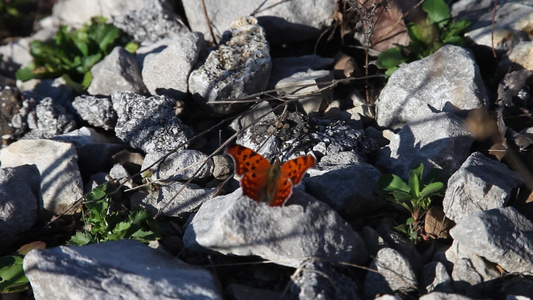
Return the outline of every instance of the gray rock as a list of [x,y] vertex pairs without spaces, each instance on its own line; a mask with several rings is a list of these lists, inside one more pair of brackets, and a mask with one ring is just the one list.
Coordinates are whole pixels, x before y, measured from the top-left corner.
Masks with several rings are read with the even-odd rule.
[[229,283],[226,289],[226,292],[229,298],[237,300],[257,299],[260,300],[278,299],[282,298],[282,293],[278,291],[260,288],[256,288],[241,284],[233,283]]
[[453,285],[452,280],[445,267],[441,262],[433,261],[426,264],[423,268],[421,278],[421,287],[425,289],[428,293],[435,292],[440,292],[453,293]]
[[179,99],[184,98],[188,91],[188,79],[191,71],[198,58],[200,52],[205,46],[202,34],[196,33],[188,33],[177,38],[175,42],[168,45],[165,49],[158,53],[148,54],[144,60],[142,72],[142,76],[145,84],[149,91],[152,95],[161,94],[167,94]]
[[24,258],[23,267],[32,287],[35,299],[186,299],[222,299],[218,292],[212,275],[204,269],[193,267],[162,251],[152,249],[136,241],[130,240],[115,241],[79,247],[73,247],[61,246],[56,248],[30,251]]
[[[39,170],[41,177],[41,190],[43,203],[43,207],[49,211],[59,215],[67,211],[77,200],[83,196],[83,190],[82,181],[77,163],[77,156],[75,147],[71,144],[48,140],[22,140],[14,143],[5,148],[0,151],[0,160],[3,167],[14,167],[27,164],[35,164]],[[73,213],[77,210],[70,210],[69,213]]]
[[342,273],[337,271],[331,264],[312,261],[304,264],[300,272],[292,276],[293,283],[290,289],[294,299],[322,299],[355,300],[361,299],[357,283]]
[[494,47],[497,49],[507,50],[512,48],[514,43],[522,36],[527,36],[527,24],[533,9],[533,1],[529,0],[517,1],[497,1],[498,7],[494,12],[494,2],[489,0],[472,1],[466,0],[461,0],[452,5],[451,13],[454,18],[471,20],[471,24],[464,36],[470,37],[476,44],[492,47],[492,41],[491,41],[493,18],[494,20]]
[[296,73],[305,72],[309,70],[321,70],[329,68],[334,62],[333,58],[321,57],[315,54],[306,55],[297,57],[286,57],[274,58],[272,61],[272,68],[269,82],[268,89],[274,89],[276,84],[282,79],[287,78],[291,76]]
[[[221,32],[228,27],[233,20],[241,16],[254,15],[260,22],[261,26],[265,26],[270,41],[277,43],[293,43],[311,39],[318,36],[322,27],[329,26],[330,21],[335,9],[336,2],[332,0],[311,1],[300,0],[280,3],[274,0],[266,1],[261,0],[245,1],[230,1],[222,2],[209,0],[205,2],[206,9],[215,33],[220,36]],[[192,30],[201,32],[210,39],[209,30],[205,21],[205,16],[203,12],[201,3],[193,0],[185,0],[183,3],[188,20]]]
[[460,292],[464,293],[468,291],[468,295],[479,296],[482,291],[481,284],[483,281],[483,277],[477,272],[470,259],[466,258],[460,258],[454,265],[453,270],[451,275],[454,281],[454,287]]
[[94,129],[90,127],[82,127],[68,133],[54,136],[52,140],[75,144],[75,146],[83,146],[98,143],[102,143],[111,142],[117,140],[106,136],[98,132]]
[[368,272],[364,282],[364,292],[365,296],[371,297],[379,294],[390,293],[394,291],[405,292],[416,290],[418,285],[415,273],[407,258],[392,248],[384,248],[379,250],[375,258],[370,265],[370,267],[378,272]]
[[178,15],[174,14],[168,2],[159,0],[151,0],[149,1],[141,1],[144,7],[138,7],[134,10],[128,11],[119,15],[113,19],[113,24],[125,32],[133,37],[135,41],[140,42],[148,41],[149,42],[155,42],[161,39],[171,36],[178,36],[187,33],[188,29],[184,25],[184,23]]
[[230,175],[232,175],[233,170],[232,169],[232,159],[225,155],[216,155],[212,157],[213,163],[213,170],[212,172],[215,179],[219,180],[223,180],[227,179]]
[[342,216],[348,220],[365,214],[380,208],[387,204],[385,200],[373,193],[374,188],[381,175],[380,171],[371,165],[363,163],[357,163],[348,165],[339,166],[335,169],[326,171],[316,170],[309,170],[310,177],[303,179],[307,192],[316,198],[326,203],[338,212]]
[[363,130],[361,129],[354,128],[351,123],[339,120],[333,121],[331,120],[321,119],[317,121],[317,127],[316,131],[308,134],[315,144],[313,148],[313,153],[318,157],[334,154],[345,151],[352,151],[354,152],[363,158],[366,158],[367,154],[374,153],[378,150],[377,144],[372,140],[366,137]]
[[242,195],[242,191],[239,189],[229,195],[216,197],[204,203],[187,228],[184,237],[185,247],[192,251],[199,251],[207,249],[225,254],[244,255],[255,255],[282,265],[297,267],[308,257],[317,257],[335,261],[352,261],[356,263],[363,263],[367,257],[367,252],[363,241],[340,216],[326,205],[295,189],[286,206],[280,207],[270,207],[263,203],[258,203]]
[[40,176],[39,171],[35,165],[23,165],[16,167],[6,167],[0,168],[0,244],[7,248],[13,241],[16,235],[31,228],[37,219],[38,202],[40,201]]
[[106,130],[112,130],[117,122],[117,117],[116,113],[113,109],[112,103],[110,97],[99,97],[87,95],[81,95],[74,99],[71,105],[74,112],[79,118],[93,126],[102,128]]
[[306,72],[301,72],[293,74],[289,77],[282,79],[275,85],[275,89],[285,93],[286,94],[291,97],[297,98],[299,103],[306,114],[324,112],[328,104],[333,101],[333,91],[330,89],[320,90],[334,79],[331,71],[325,70],[312,71],[310,70]]
[[146,93],[146,88],[142,80],[141,71],[133,54],[127,51],[122,47],[115,47],[110,54],[106,56],[103,60],[98,63],[91,68],[93,79],[87,91],[93,95],[110,95],[115,92],[122,91],[137,93]]
[[454,174],[449,179],[443,203],[444,211],[447,217],[457,223],[475,213],[482,211],[505,206],[510,199],[511,193],[513,189],[518,187],[523,181],[518,173],[510,170],[506,165],[497,161],[488,158],[479,152],[472,154]]
[[56,135],[70,132],[76,128],[76,123],[72,114],[70,114],[62,104],[57,102],[51,98],[46,98],[39,101],[23,101],[23,109],[12,118],[15,120],[14,128],[19,127],[19,132],[23,133],[30,129],[29,133],[25,134],[24,138],[31,138],[35,139],[42,138],[50,138]]
[[267,101],[262,101],[253,105],[247,110],[243,112],[236,116],[230,124],[230,126],[234,131],[245,130],[257,123],[262,121],[267,122],[276,119],[276,116],[273,109]]
[[71,101],[74,96],[75,92],[73,88],[67,84],[65,80],[61,77],[54,79],[46,79],[42,80],[37,84],[32,92],[33,95],[40,98],[45,98],[49,97],[52,98],[54,103],[64,106]]
[[[237,98],[263,91],[267,86],[271,68],[270,50],[262,28],[257,25],[257,20],[251,17],[242,17],[231,24],[230,29],[221,41],[217,49],[209,53],[207,58],[200,67],[192,71],[189,78],[189,91],[198,102],[205,103]],[[210,104],[214,111],[221,114],[228,114],[243,106],[232,104]]]
[[379,250],[383,249],[381,248],[389,247],[389,246],[385,240],[372,228],[368,226],[365,226],[361,232],[360,234],[363,239],[368,250],[370,256],[375,256]]
[[502,57],[498,66],[497,73],[498,75],[505,74],[510,71],[514,71],[524,69],[529,70],[533,70],[533,41],[524,41],[519,43],[507,54]]
[[192,213],[197,211],[200,206],[214,195],[216,188],[211,188],[203,189],[193,183],[188,185],[178,182],[170,182],[169,184],[161,186],[156,190],[148,192],[149,193],[139,192],[132,196],[131,203],[132,206],[139,205],[148,210],[156,213],[159,212],[163,215],[173,217],[185,218]]
[[10,77],[14,78],[16,72],[19,68],[28,64],[33,61],[33,58],[29,52],[29,45],[32,39],[28,38],[20,38],[10,42],[4,45],[0,46],[0,57],[3,59],[0,59],[0,70],[2,70],[4,74]]
[[385,127],[399,128],[407,122],[418,123],[434,115],[434,111],[445,111],[445,105],[452,105],[457,108],[463,110],[479,108],[484,106],[488,100],[479,70],[471,54],[466,50],[458,46],[446,45],[433,54],[421,60],[410,63],[400,68],[390,77],[388,82],[381,92],[376,103],[376,118],[379,125]]
[[522,215],[512,207],[493,209],[477,213],[462,221],[449,231],[451,236],[470,253],[483,257],[489,261],[499,264],[503,269],[509,272],[526,273],[533,274],[533,223]]
[[446,113],[436,113],[431,117],[412,123],[405,124],[400,132],[392,137],[389,147],[383,149],[378,154],[378,165],[384,166],[391,172],[403,178],[408,178],[409,171],[414,167],[417,167],[420,163],[424,163],[424,174],[427,174],[432,168],[439,169],[444,179],[449,178],[461,165],[466,160],[470,153],[470,147],[474,139],[469,131],[464,128],[461,120],[453,115]]
[[402,297],[394,295],[384,295],[374,298],[374,300],[402,300]]
[[[151,179],[156,180],[161,179],[165,181],[185,181],[194,178],[198,180],[206,179],[212,175],[213,167],[213,163],[212,159],[208,159],[208,156],[200,151],[187,149],[189,150],[180,150],[171,154],[160,163],[156,164],[150,168],[154,173]],[[146,155],[141,168],[144,170],[167,154],[162,152],[151,152]],[[205,166],[200,169],[201,165],[205,162]]]
[[409,260],[410,264],[417,274],[419,274],[423,267],[422,261],[422,257],[410,241],[403,235],[394,229],[391,221],[387,218],[383,218],[380,225],[376,229],[376,230],[390,248],[392,248],[397,251]]
[[127,168],[123,165],[119,163],[117,163],[113,165],[113,166],[109,171],[108,177],[111,179],[114,179],[121,182],[124,186],[131,188],[132,188],[137,185],[135,184],[134,184],[132,179],[125,180],[127,179],[125,178],[129,178],[131,175]]
[[132,0],[134,1],[126,0],[99,0],[97,4],[81,0],[60,0],[53,6],[52,15],[57,24],[62,24],[80,26],[84,23],[88,23],[93,16],[102,16],[109,19],[129,11],[141,9],[145,5],[145,0]]
[[364,163],[364,159],[356,153],[351,151],[341,151],[343,152],[334,153],[324,156],[320,159],[319,166],[324,169],[335,169],[338,165],[342,165],[359,164]]
[[184,149],[186,140],[192,136],[192,130],[188,127],[182,124],[181,120],[175,116],[174,110],[175,100],[166,96],[155,96],[147,98],[143,96],[127,92],[118,92],[111,95],[111,99],[113,103],[113,108],[117,113],[118,118],[115,130],[117,137],[128,143],[131,147],[141,149],[146,152],[159,151],[169,151],[179,147]]
[[472,300],[474,299],[463,295],[450,293],[438,292],[433,292],[428,294],[427,294],[419,298],[419,300]]

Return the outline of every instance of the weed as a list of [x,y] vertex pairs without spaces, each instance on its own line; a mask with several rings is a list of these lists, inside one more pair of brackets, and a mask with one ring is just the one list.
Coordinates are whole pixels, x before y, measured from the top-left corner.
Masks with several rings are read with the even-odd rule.
[[407,235],[412,243],[416,243],[420,241],[420,235],[423,231],[421,224],[422,218],[429,209],[431,202],[430,196],[439,195],[444,186],[442,182],[435,181],[435,177],[431,176],[425,180],[426,184],[423,183],[423,173],[424,167],[422,163],[419,166],[410,170],[408,184],[398,176],[393,174],[385,174],[379,179],[376,188],[388,200],[399,204],[408,210],[411,216],[405,223],[394,228]]
[[423,5],[423,9],[427,14],[427,18],[422,20],[416,24],[412,23],[408,24],[407,31],[411,41],[407,46],[398,45],[383,52],[378,57],[377,62],[377,66],[382,69],[386,69],[386,75],[389,76],[398,69],[401,64],[405,62],[411,62],[428,56],[435,52],[444,45],[449,44],[464,46],[467,44],[467,40],[463,35],[465,30],[471,23],[467,20],[462,20],[452,21],[449,8],[443,0],[426,0]]
[[76,232],[67,243],[70,245],[75,245],[79,246],[94,243],[98,243],[123,239],[134,239],[146,243],[158,239],[164,230],[162,224],[151,216],[149,212],[139,207],[134,209],[127,214],[122,214],[118,212],[111,212],[109,209],[111,198],[106,192],[106,184],[94,189],[86,197],[87,202],[85,204],[86,210],[83,214],[87,230]]
[[23,258],[31,249],[42,249],[46,248],[46,244],[42,242],[39,241],[30,243],[23,246],[18,250],[16,255],[9,255],[0,257],[0,293],[13,293],[23,291],[29,289],[29,281],[25,275],[23,268]]
[[[69,31],[66,25],[60,26],[53,40],[43,42],[38,40],[34,41],[30,44],[30,53],[33,57],[33,62],[28,65],[24,68],[18,70],[16,74],[17,79],[24,81],[36,78],[39,79],[62,77],[69,85],[79,91],[87,89],[92,80],[91,68],[105,57],[116,45],[120,44],[120,30],[112,24],[106,24],[106,19],[102,17],[93,17],[90,25],[85,24],[82,29],[78,30]],[[134,45],[131,43],[125,47],[128,49],[135,49]]]

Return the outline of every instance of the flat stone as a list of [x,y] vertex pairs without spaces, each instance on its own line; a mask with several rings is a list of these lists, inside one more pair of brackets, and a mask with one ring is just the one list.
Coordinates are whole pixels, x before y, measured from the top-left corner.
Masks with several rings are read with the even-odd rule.
[[391,293],[392,291],[405,292],[416,290],[418,285],[415,273],[409,262],[405,257],[395,250],[391,248],[384,248],[379,250],[375,258],[369,266],[378,272],[368,272],[364,282],[364,294],[369,297],[375,296],[377,294]]
[[509,272],[525,273],[529,274],[533,273],[533,223],[523,216],[513,207],[503,207],[480,212],[473,215],[457,224],[450,232],[451,236],[468,252],[481,256],[490,261],[498,264],[505,270]]
[[15,167],[4,167],[0,168],[0,244],[7,248],[14,240],[16,235],[31,228],[37,220],[37,214],[38,204],[40,197],[40,176],[39,171],[35,165],[22,165]]
[[122,47],[115,47],[104,59],[91,68],[93,79],[87,91],[93,95],[110,95],[115,92],[122,91],[137,93],[146,93],[146,88],[142,80],[141,71],[133,54],[127,51]]
[[[241,16],[245,16],[252,15],[258,18],[260,25],[266,28],[270,43],[271,42],[280,44],[285,43],[294,43],[318,37],[322,28],[329,25],[335,9],[336,2],[332,0],[308,1],[302,0],[298,0],[287,2],[279,2],[274,0],[230,1],[221,2],[214,0],[206,0],[205,5],[209,18],[215,34],[219,36],[225,29],[229,27],[232,21]],[[211,40],[209,29],[205,21],[205,15],[200,2],[193,0],[186,0],[182,2],[192,31],[201,31],[207,39]]]
[[429,171],[434,168],[439,170],[443,179],[449,178],[461,165],[468,157],[470,153],[470,147],[474,139],[469,131],[464,128],[462,120],[452,114],[444,113],[437,113],[429,117],[420,121],[406,124],[397,134],[393,136],[388,147],[382,149],[378,154],[378,160],[377,164],[386,168],[392,173],[404,178],[408,178],[409,171],[421,163],[424,163],[424,174],[428,174]]
[[309,194],[326,203],[338,212],[340,215],[349,220],[357,216],[363,215],[380,208],[387,204],[385,200],[373,193],[373,189],[381,175],[380,171],[371,165],[364,163],[356,163],[348,165],[340,165],[336,169],[324,170],[309,170],[310,177],[304,179],[304,183]]
[[478,67],[473,57],[468,50],[456,46],[448,45],[441,48],[432,55],[401,67],[389,78],[388,82],[381,92],[376,103],[376,117],[378,125],[384,127],[401,128],[406,122],[416,123],[433,116],[435,111],[440,112],[445,110],[445,105],[452,105],[461,110],[468,110],[482,107],[487,104],[488,99]]
[[[41,175],[41,182],[42,204],[45,209],[58,215],[67,211],[77,200],[83,196],[83,192],[82,179],[78,168],[77,161],[78,157],[74,146],[68,143],[46,140],[20,140],[8,146],[0,151],[0,160],[2,163],[2,167],[14,167],[28,164],[37,166]],[[74,213],[80,210],[70,210],[69,213]]]
[[131,206],[140,205],[145,209],[155,213],[159,212],[164,216],[184,218],[197,211],[201,205],[213,197],[213,196],[217,188],[202,188],[195,184],[184,185],[184,183],[176,182],[171,182],[160,187],[156,191],[140,192],[132,196],[131,201]]
[[505,206],[510,199],[512,190],[518,187],[523,181],[518,173],[510,170],[506,165],[485,156],[479,152],[474,152],[449,179],[443,202],[444,211],[447,217],[457,223],[478,212]]
[[[197,180],[202,180],[212,176],[213,168],[213,159],[208,159],[207,155],[197,150],[186,149],[188,150],[179,150],[169,155],[161,162],[149,168],[155,173],[151,176],[153,180],[161,179],[167,181],[173,181],[177,180],[181,181],[185,181],[193,178]],[[145,157],[141,168],[144,170],[153,164],[167,154],[163,152],[149,152]],[[200,167],[205,162],[205,164],[201,169]]]
[[255,255],[282,265],[297,267],[308,257],[318,257],[334,261],[351,261],[355,263],[363,263],[367,258],[367,251],[363,241],[355,231],[334,211],[326,205],[295,189],[284,207],[270,207],[263,203],[258,203],[249,198],[242,195],[242,191],[238,189],[232,194],[216,197],[204,203],[196,214],[187,228],[184,237],[184,243],[186,248],[192,251],[203,251],[207,249],[225,254],[229,254],[246,256]]
[[145,57],[143,65],[142,74],[145,84],[149,91],[152,95],[163,94],[171,95],[177,99],[183,99],[188,91],[188,79],[191,71],[205,45],[202,34],[196,33],[189,33],[182,35],[160,52],[149,54]]
[[176,258],[160,250],[152,249],[138,241],[130,240],[121,240],[79,247],[60,246],[55,248],[30,251],[25,257],[23,262],[24,272],[28,278],[32,287],[35,299],[137,299],[223,299],[218,292],[213,276],[206,270],[188,265]]

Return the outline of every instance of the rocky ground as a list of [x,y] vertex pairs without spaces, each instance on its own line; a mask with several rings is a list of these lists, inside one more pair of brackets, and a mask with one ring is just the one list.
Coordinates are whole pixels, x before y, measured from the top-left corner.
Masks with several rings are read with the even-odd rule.
[[[376,37],[391,28],[398,33],[396,18],[417,4],[388,5],[386,22],[374,18],[371,5],[362,10],[361,2],[311,1],[207,1],[205,14],[200,1],[106,1],[58,0],[49,16],[38,21],[31,36],[11,39],[13,25],[1,31],[0,62],[0,131],[3,143],[0,159],[0,275],[11,264],[5,260],[26,244],[35,249],[23,256],[23,269],[31,288],[4,296],[8,299],[425,299],[533,299],[533,155],[533,121],[531,117],[533,76],[533,1],[498,1],[495,15],[493,1],[457,1],[450,7],[453,18],[470,20],[468,47],[445,45],[432,55],[403,65],[388,78],[375,66],[376,54],[393,45],[369,41],[369,27]],[[84,93],[71,88],[63,78],[15,81],[15,72],[31,62],[30,41],[52,39],[60,24],[78,27],[97,14],[105,16],[140,46],[133,54],[118,46],[91,69],[93,80]],[[280,158],[282,162],[307,154],[318,160],[282,207],[272,207],[244,196],[237,180],[233,179],[233,161],[222,153],[226,145],[235,143],[251,148],[270,159]],[[111,203],[108,214],[128,215],[139,205],[165,225],[158,239],[147,244],[129,239],[77,246],[66,245],[76,232],[97,230],[86,223],[92,202],[86,195],[105,182]],[[385,174],[395,174],[406,180],[421,163],[425,174],[434,173],[446,188],[431,198],[430,206],[415,215],[394,201],[387,201],[377,187]],[[396,229],[411,217],[415,218],[411,237]],[[409,39],[404,32],[392,42],[406,45]],[[0,278],[2,291],[12,283]],[[422,13],[418,7],[405,21]],[[34,6],[25,8],[35,16]]]

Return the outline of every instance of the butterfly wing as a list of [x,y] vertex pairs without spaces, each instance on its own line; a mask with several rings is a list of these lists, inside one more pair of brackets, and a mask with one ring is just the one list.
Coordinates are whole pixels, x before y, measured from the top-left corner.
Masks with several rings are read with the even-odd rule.
[[315,166],[316,161],[314,157],[309,155],[305,156],[302,156],[288,161],[284,163],[281,167],[281,177],[289,178],[294,186],[299,185],[303,176],[308,169]]
[[238,145],[231,145],[226,148],[225,153],[230,155],[234,161],[235,165],[235,173],[241,177],[240,181],[243,192],[243,194],[257,201],[261,201],[262,194],[268,181],[267,173],[271,166],[270,162],[261,155],[251,149]]
[[292,190],[293,186],[297,186],[300,182],[307,169],[315,165],[315,158],[312,156],[304,156],[285,162],[281,167],[280,177],[278,181],[278,190],[276,196],[270,201],[270,206],[282,206],[286,201],[292,194]]
[[283,205],[286,201],[292,194],[292,188],[293,186],[290,180],[286,177],[281,176],[278,180],[277,185],[278,185],[278,189],[276,195],[270,201],[269,205],[272,206],[283,206]]

